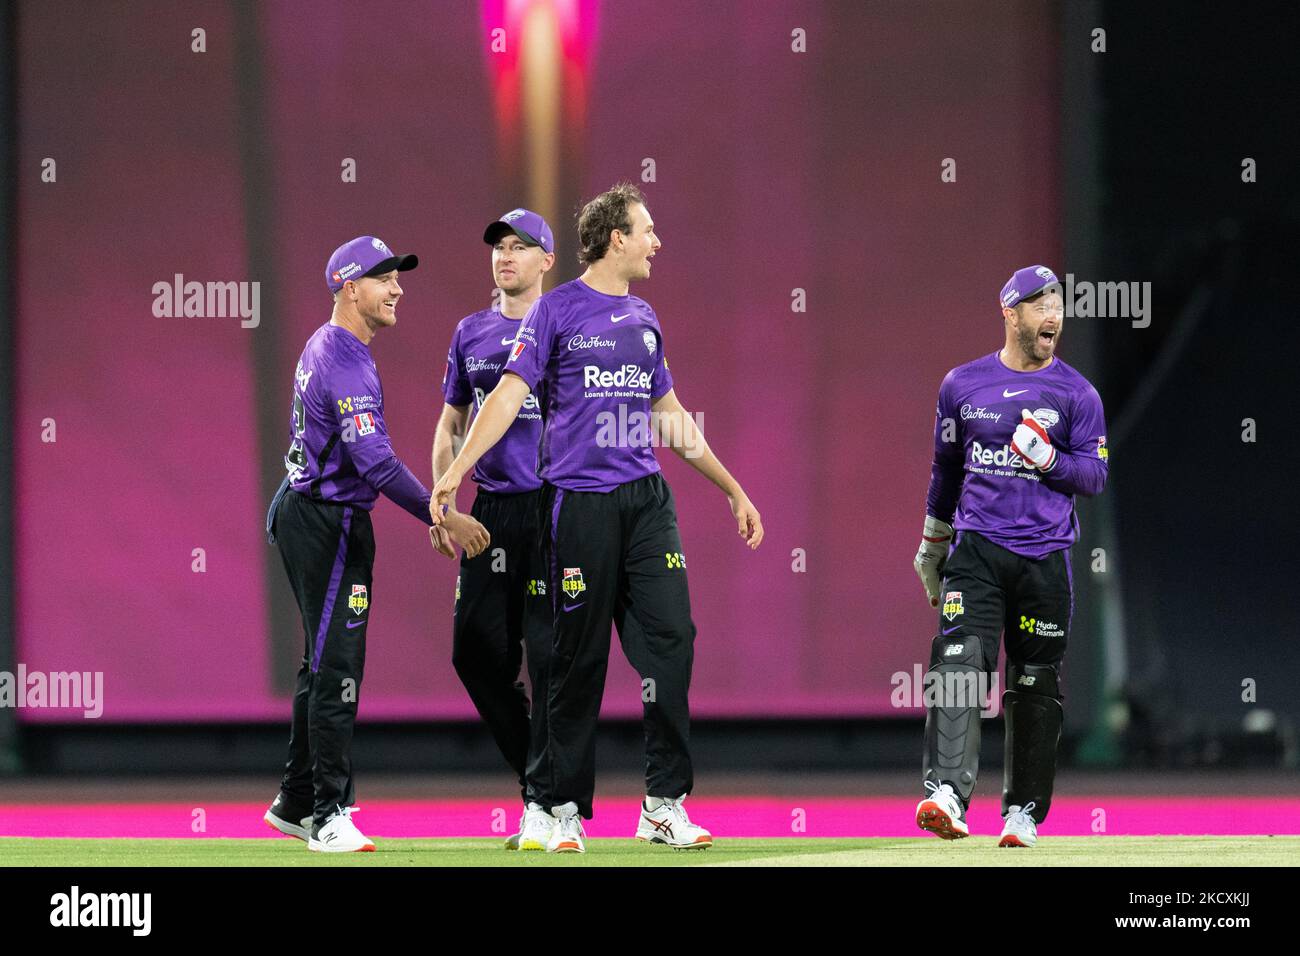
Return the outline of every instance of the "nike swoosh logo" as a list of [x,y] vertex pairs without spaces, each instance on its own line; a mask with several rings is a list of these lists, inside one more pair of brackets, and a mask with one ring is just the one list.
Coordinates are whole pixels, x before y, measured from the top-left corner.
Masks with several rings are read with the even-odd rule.
[[509,346],[514,344],[516,340],[513,336],[509,338],[505,338],[500,341],[503,346]]
[[960,628],[960,624],[959,626],[942,630],[942,635],[947,635],[954,632]]
[[611,314],[610,318],[612,322],[616,323],[630,316],[630,313],[619,316],[615,316]]
[[570,606],[565,604],[562,609],[567,612],[583,607],[585,604],[585,602],[579,604]]
[[1027,389],[1020,390],[1013,392],[1011,392],[1004,389],[1003,396],[1005,398],[1011,398],[1023,394],[1029,390]]
[[353,629],[366,623],[366,619],[363,619],[359,621],[348,621],[345,626],[349,629]]

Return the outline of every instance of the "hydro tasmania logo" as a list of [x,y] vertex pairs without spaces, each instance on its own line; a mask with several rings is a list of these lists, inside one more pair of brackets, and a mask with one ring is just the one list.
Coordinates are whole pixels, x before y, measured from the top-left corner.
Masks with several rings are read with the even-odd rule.
[[1020,629],[1026,631],[1035,636],[1056,638],[1064,636],[1064,630],[1055,623],[1024,615],[1020,615]]

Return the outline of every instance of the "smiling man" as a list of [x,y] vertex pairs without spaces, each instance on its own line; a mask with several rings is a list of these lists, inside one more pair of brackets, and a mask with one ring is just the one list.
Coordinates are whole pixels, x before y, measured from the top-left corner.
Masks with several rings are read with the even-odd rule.
[[[553,821],[538,805],[526,802],[525,771],[529,748],[529,701],[520,677],[523,657],[523,635],[527,597],[545,586],[534,559],[539,537],[539,496],[542,483],[536,472],[537,452],[542,430],[542,417],[537,399],[529,394],[502,440],[477,462],[472,475],[478,490],[469,516],[457,512],[452,501],[439,527],[432,528],[436,549],[454,558],[453,540],[471,541],[461,557],[453,617],[453,664],[470,697],[521,786],[526,811],[519,832],[507,840],[507,848],[544,851]],[[553,230],[539,214],[519,207],[488,225],[482,238],[491,248],[492,277],[501,295],[497,304],[461,319],[452,335],[442,387],[445,404],[437,426],[432,453],[434,483],[448,469],[468,430],[472,408],[476,414],[500,380],[523,317],[542,293],[543,277],[555,263]],[[490,538],[492,549],[484,552],[477,544]],[[530,655],[530,667],[538,662]]]
[[542,545],[550,628],[528,628],[528,653],[545,659],[540,681],[535,675],[534,740],[526,775],[528,799],[556,817],[546,848],[553,852],[585,852],[582,819],[591,817],[595,780],[595,732],[608,663],[611,623],[616,625],[627,658],[642,678],[647,780],[635,837],[686,849],[710,847],[713,836],[688,818],[682,802],[693,786],[687,699],[696,630],[691,618],[686,568],[672,495],[655,457],[650,426],[608,442],[602,421],[651,421],[651,410],[660,414],[658,438],[725,492],[738,532],[753,549],[764,535],[759,515],[739,484],[719,462],[676,397],[657,316],[645,300],[628,293],[631,282],[649,278],[652,258],[662,245],[642,194],[625,182],[590,200],[579,215],[578,229],[584,275],[540,297],[523,320],[501,380],[477,414],[462,449],[434,488],[433,519],[442,522],[441,505],[451,502],[462,478],[507,431],[530,392],[540,398],[544,423],[540,454]]
[[336,249],[324,273],[334,301],[331,319],[312,335],[297,362],[285,478],[267,516],[268,537],[277,544],[302,616],[305,648],[297,678],[289,751],[280,792],[263,819],[276,830],[307,841],[310,850],[326,852],[374,851],[374,845],[350,820],[354,795],[350,751],[364,667],[375,549],[370,512],[381,493],[430,526],[430,493],[394,454],[384,421],[382,384],[369,347],[378,330],[395,326],[397,305],[403,294],[397,275],[418,265],[415,255],[394,255],[380,239],[363,235]]
[[978,773],[980,688],[996,668],[1000,638],[1006,642],[1004,827],[999,846],[1034,846],[1037,826],[1047,817],[1054,784],[1056,752],[1063,720],[1060,674],[1073,607],[1069,550],[1078,533],[1074,496],[1099,494],[1107,478],[1108,461],[1102,403],[1092,384],[1055,356],[1065,319],[1056,274],[1042,265],[1017,270],[999,295],[1006,336],[1003,349],[951,370],[941,385],[936,416],[933,465],[921,546],[914,563],[932,606],[939,608],[939,634],[933,637],[929,678],[940,697],[927,710],[923,783],[928,793],[916,810],[917,825],[948,840],[968,835],[965,816]]

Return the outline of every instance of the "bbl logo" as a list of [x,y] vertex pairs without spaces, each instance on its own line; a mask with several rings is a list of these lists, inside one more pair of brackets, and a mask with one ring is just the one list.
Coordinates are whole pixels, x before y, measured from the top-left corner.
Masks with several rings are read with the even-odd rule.
[[585,585],[580,567],[563,569],[562,591],[569,597],[572,598],[585,591]]
[[348,607],[356,615],[360,616],[368,607],[368,594],[366,585],[353,585],[350,596],[348,600]]
[[942,609],[942,613],[944,617],[951,621],[964,612],[962,592],[948,592],[945,596]]

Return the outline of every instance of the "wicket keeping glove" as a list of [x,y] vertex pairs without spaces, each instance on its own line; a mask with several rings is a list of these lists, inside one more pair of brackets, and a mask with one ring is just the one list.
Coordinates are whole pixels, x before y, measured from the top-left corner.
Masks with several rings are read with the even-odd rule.
[[939,607],[940,576],[947,559],[954,531],[951,525],[927,514],[924,524],[922,540],[914,562],[914,567],[923,584],[932,607]]
[[1055,466],[1057,454],[1044,428],[1031,414],[1028,410],[1022,410],[1022,422],[1017,426],[1012,439],[1012,449],[1029,465],[1043,472],[1049,471]]

